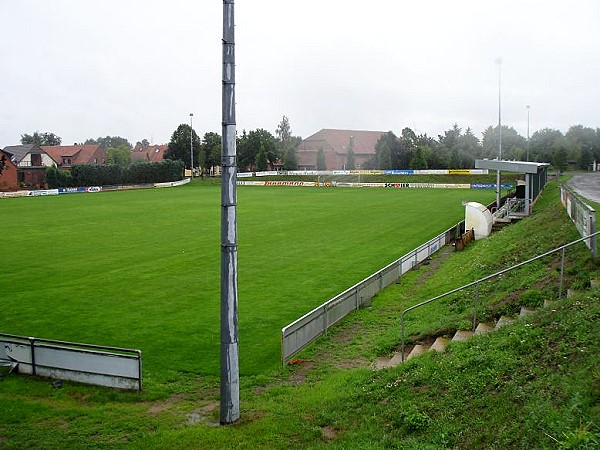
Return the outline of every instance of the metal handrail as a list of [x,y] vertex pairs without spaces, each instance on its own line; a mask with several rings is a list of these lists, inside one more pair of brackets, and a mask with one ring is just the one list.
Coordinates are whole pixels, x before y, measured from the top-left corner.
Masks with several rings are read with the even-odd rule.
[[479,284],[531,263],[532,262],[547,256],[561,250],[560,282],[559,289],[559,300],[562,295],[564,264],[564,250],[573,245],[596,236],[600,234],[600,230],[594,233],[549,251],[523,262],[517,264],[462,286],[454,289],[425,301],[421,302],[406,309],[401,314],[401,338],[402,342],[401,347],[401,361],[404,362],[405,344],[405,336],[404,317],[406,313],[445,297],[473,286],[476,286],[475,309],[473,323],[475,329],[478,303]]

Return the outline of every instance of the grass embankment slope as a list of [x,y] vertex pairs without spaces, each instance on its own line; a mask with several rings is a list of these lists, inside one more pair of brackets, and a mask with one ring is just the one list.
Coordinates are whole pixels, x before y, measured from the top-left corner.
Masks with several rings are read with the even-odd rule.
[[[218,420],[217,386],[199,380],[170,398],[152,401],[141,394],[118,393],[97,388],[67,384],[63,389],[53,390],[47,382],[7,376],[0,384],[0,444],[8,448],[109,448],[128,446],[139,448],[330,448],[351,449],[402,448],[593,448],[599,441],[600,355],[597,326],[600,315],[600,289],[591,290],[540,311],[517,324],[461,344],[452,344],[444,354],[427,354],[398,367],[375,372],[370,366],[374,359],[399,347],[399,314],[405,307],[577,238],[577,234],[558,202],[557,186],[551,184],[536,207],[535,215],[469,247],[461,253],[453,253],[434,271],[439,260],[412,272],[374,299],[373,306],[349,317],[341,326],[300,355],[305,362],[288,368],[278,375],[242,379],[241,393],[242,419],[228,428],[211,426]],[[549,257],[538,265],[510,274],[480,290],[487,318],[517,309],[517,304],[537,304],[558,292],[558,258]],[[413,314],[407,324],[407,332],[413,342],[452,332],[470,322],[472,298],[462,294]],[[583,246],[566,253],[568,284],[586,288],[600,271]]]

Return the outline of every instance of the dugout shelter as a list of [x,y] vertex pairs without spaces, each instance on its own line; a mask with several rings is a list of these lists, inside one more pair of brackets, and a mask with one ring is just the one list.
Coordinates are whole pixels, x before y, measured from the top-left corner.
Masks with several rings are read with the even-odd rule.
[[484,159],[475,161],[475,169],[486,169],[495,171],[519,173],[525,175],[524,189],[517,189],[517,197],[524,199],[525,203],[524,213],[528,216],[531,211],[531,207],[543,189],[548,180],[548,172],[549,164],[545,163],[518,161],[498,160],[492,160]]

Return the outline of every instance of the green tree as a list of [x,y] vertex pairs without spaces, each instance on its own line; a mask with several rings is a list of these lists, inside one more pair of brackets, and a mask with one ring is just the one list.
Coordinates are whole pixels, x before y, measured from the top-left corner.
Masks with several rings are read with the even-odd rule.
[[277,142],[279,153],[283,159],[283,168],[286,170],[296,170],[298,165],[297,160],[297,147],[301,139],[294,137],[292,133],[288,118],[284,115],[276,130]]
[[555,168],[558,172],[559,177],[568,167],[567,156],[567,146],[565,140],[561,139],[556,141],[553,145],[553,150],[552,163]]
[[405,127],[402,131],[397,143],[394,146],[390,141],[391,160],[392,168],[397,169],[406,169],[410,167],[410,163],[414,156],[418,144],[418,140],[417,136],[412,129]]
[[255,166],[257,170],[262,171],[266,170],[268,168],[268,164],[267,155],[264,145],[261,144],[255,158]]
[[555,143],[563,139],[563,134],[558,130],[544,128],[533,133],[530,138],[530,161],[552,163]]
[[206,132],[203,139],[201,152],[204,156],[205,165],[203,167],[205,172],[210,173],[213,169],[221,164],[221,137],[219,134],[212,132]]
[[413,158],[410,164],[411,169],[422,170],[429,168],[428,167],[427,159],[428,147],[418,146],[416,150]]
[[446,163],[445,168],[469,168],[473,167],[475,159],[481,156],[482,149],[479,141],[470,128],[467,128],[463,135],[462,129],[455,123],[452,128],[444,132],[444,135],[438,136],[440,153],[444,155]]
[[73,179],[69,170],[65,170],[59,169],[54,165],[45,169],[46,173],[46,181],[49,189],[54,189],[62,187],[74,187],[74,183]]
[[326,163],[325,154],[323,148],[319,148],[316,158],[316,169],[319,170],[326,170]]
[[114,164],[121,167],[128,167],[131,163],[131,152],[129,148],[125,145],[120,145],[118,148],[110,147],[106,150],[107,156],[107,164]]
[[263,129],[258,129],[248,133],[244,132],[237,142],[237,164],[240,171],[252,170],[255,166],[257,159],[256,157],[262,145],[266,156],[267,162],[273,168],[280,158],[277,146],[276,138],[269,132]]
[[[518,134],[512,127],[502,126],[502,159],[506,160],[520,158],[526,151],[526,139]],[[498,131],[498,127],[493,127],[489,126],[483,133],[482,143],[484,156],[491,159],[497,158],[499,153],[499,140],[500,136]]]
[[388,170],[393,168],[392,163],[392,151],[387,141],[383,141],[377,150],[377,146],[376,145],[377,167],[383,170]]
[[593,161],[595,156],[600,150],[596,148],[597,142],[597,137],[596,132],[594,129],[580,125],[576,125],[570,127],[565,136],[567,140],[570,152],[570,159],[576,160],[580,169],[587,170]]
[[399,168],[398,163],[398,156],[400,152],[400,144],[398,139],[392,131],[389,131],[380,136],[375,146],[375,156],[365,164],[365,168],[373,168],[384,169]]
[[21,144],[35,144],[39,146],[56,146],[61,145],[62,139],[58,136],[53,133],[47,132],[42,133],[35,131],[32,135],[26,134],[21,134]]
[[183,161],[186,167],[191,167],[191,161],[190,138],[192,139],[192,148],[194,161],[194,165],[197,165],[201,143],[200,139],[194,130],[187,124],[180,124],[177,129],[173,132],[172,136],[164,155],[164,159],[173,160],[178,160]]
[[87,139],[84,143],[84,145],[95,145],[100,144],[104,149],[113,148],[117,148],[123,145],[127,146],[128,149],[131,149],[132,147],[131,143],[125,138],[118,136],[107,136],[103,138],[99,137],[96,139]]

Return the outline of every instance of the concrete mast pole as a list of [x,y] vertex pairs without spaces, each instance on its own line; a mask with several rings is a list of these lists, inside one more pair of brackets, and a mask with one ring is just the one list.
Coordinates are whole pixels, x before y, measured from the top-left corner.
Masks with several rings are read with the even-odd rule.
[[235,80],[234,0],[223,0],[223,40],[222,123],[222,148],[221,227],[221,310],[220,318],[221,328],[220,407],[220,424],[230,424],[238,420],[240,416],[239,393],[238,319],[237,274],[237,204],[236,183],[237,179],[236,156]]
[[[501,72],[502,58],[497,58],[495,62],[498,64],[498,124],[499,140],[498,157],[498,161],[502,161],[502,131],[501,108]],[[496,187],[497,201],[497,209],[500,209],[501,203],[501,195],[500,172],[500,168],[497,171]]]

